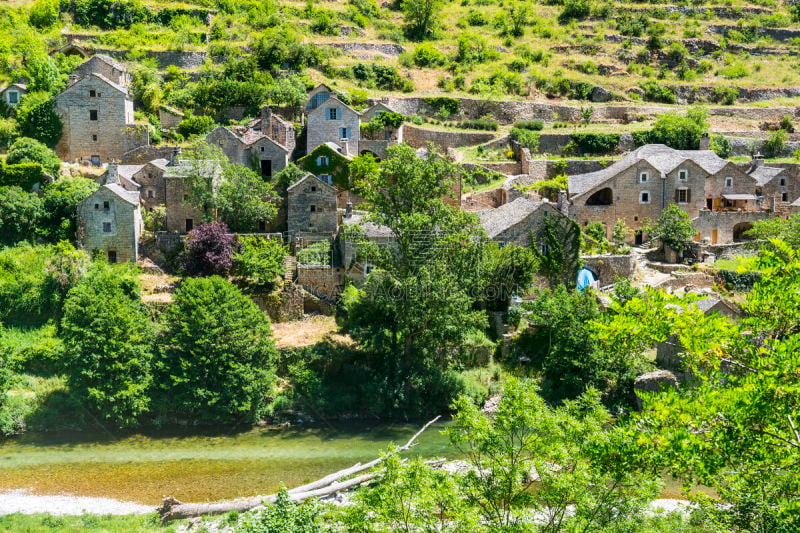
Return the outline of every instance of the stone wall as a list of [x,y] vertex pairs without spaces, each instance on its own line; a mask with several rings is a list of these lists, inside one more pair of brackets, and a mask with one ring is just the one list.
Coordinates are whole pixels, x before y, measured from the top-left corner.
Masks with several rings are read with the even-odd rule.
[[344,275],[344,268],[316,265],[298,265],[297,270],[297,278],[296,282],[309,292],[319,297],[320,296],[334,301],[343,287]]
[[[360,117],[355,111],[334,99],[329,99],[308,114],[307,119],[306,136],[307,140],[306,153],[310,153],[316,147],[327,142],[332,142],[340,145],[343,153],[355,156],[359,154],[360,125]],[[350,128],[350,137],[347,141],[346,146],[342,146],[340,128]],[[331,121],[327,117],[328,109],[333,107],[338,108],[337,119]]]
[[302,287],[291,283],[287,283],[282,290],[273,292],[265,295],[251,295],[251,299],[264,311],[267,312],[273,322],[281,322],[302,319],[304,312],[304,299]]
[[183,121],[185,117],[183,113],[177,110],[174,110],[165,106],[161,106],[158,111],[159,120],[163,129],[175,129]]
[[187,183],[185,178],[179,177],[164,178],[165,184],[166,211],[165,224],[165,229],[170,232],[184,233],[190,228],[196,227],[203,222],[203,214],[200,210],[188,203],[188,197],[190,190],[190,184]]
[[156,159],[165,159],[170,160],[175,152],[181,149],[177,146],[142,146],[124,153],[119,164],[130,165],[143,164]]
[[597,275],[601,287],[614,283],[615,278],[621,278],[630,279],[633,275],[635,268],[635,260],[633,254],[623,255],[609,255],[582,256],[582,259],[585,267],[589,269]]
[[101,187],[89,197],[80,203],[78,207],[78,213],[80,224],[79,234],[82,247],[91,253],[95,250],[102,251],[106,254],[110,252],[116,253],[116,262],[136,261],[138,254],[138,243],[142,225],[141,214],[139,208],[124,200],[115,194],[107,187]]
[[468,131],[447,131],[435,130],[407,124],[404,127],[404,139],[406,143],[415,148],[421,148],[426,146],[430,141],[442,151],[450,147],[457,147],[479,145],[487,142],[493,139],[495,135],[492,133],[488,133]]
[[723,243],[730,243],[734,242],[734,229],[737,224],[742,224],[751,223],[755,221],[771,218],[772,214],[766,211],[714,211],[702,210],[693,222],[695,229],[699,235],[701,240],[706,240],[712,244]]
[[374,43],[352,42],[332,42],[328,43],[323,43],[322,45],[346,52],[355,52],[359,51],[376,52],[389,56],[398,56],[404,52],[405,52],[405,48],[401,45],[390,43]]
[[336,190],[313,176],[308,176],[289,189],[287,195],[288,212],[287,219],[288,232],[311,232],[334,233],[338,227],[337,196]]

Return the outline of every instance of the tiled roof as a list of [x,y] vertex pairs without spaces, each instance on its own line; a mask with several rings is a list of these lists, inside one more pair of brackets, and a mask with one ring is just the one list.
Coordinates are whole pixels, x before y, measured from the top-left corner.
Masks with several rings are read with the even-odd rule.
[[604,169],[594,172],[569,176],[569,192],[571,197],[583,194],[591,190],[641,161],[645,161],[663,174],[667,174],[686,162],[691,161],[710,174],[715,174],[724,168],[729,162],[710,150],[676,150],[662,144],[651,144],[640,147]]
[[107,55],[102,54],[98,54],[93,56],[85,62],[91,61],[95,59],[100,60],[106,63],[116,69],[124,72],[127,71],[125,65],[118,61]]
[[496,208],[483,211],[476,213],[480,219],[481,224],[490,238],[495,238],[509,228],[514,226],[525,220],[528,216],[544,205],[549,205],[549,202],[535,201],[523,197],[519,197],[513,201]]
[[323,184],[321,185],[332,190],[336,193],[337,189],[333,186],[317,178],[314,174],[308,173],[306,175],[287,188],[287,192],[293,189],[309,179],[315,180],[315,185]]
[[359,227],[367,238],[390,238],[395,237],[393,233],[388,227],[371,222],[366,219],[368,213],[362,212],[354,212],[349,216],[343,218],[342,223]]

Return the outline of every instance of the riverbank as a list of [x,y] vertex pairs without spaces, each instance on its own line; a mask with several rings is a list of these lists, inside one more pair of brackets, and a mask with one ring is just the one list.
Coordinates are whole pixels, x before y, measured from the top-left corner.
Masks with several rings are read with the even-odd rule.
[[155,507],[136,503],[108,498],[89,497],[69,495],[44,495],[34,494],[28,489],[20,489],[0,492],[0,515],[19,514],[47,514],[55,516],[91,514],[96,515],[137,515],[155,513]]

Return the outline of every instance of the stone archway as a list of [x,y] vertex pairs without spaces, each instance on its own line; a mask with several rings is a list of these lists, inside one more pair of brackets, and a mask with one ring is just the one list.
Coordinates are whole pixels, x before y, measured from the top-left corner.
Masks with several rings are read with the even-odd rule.
[[740,222],[733,227],[733,242],[742,242],[753,238],[744,234],[746,232],[753,228],[751,222]]
[[585,206],[608,206],[613,205],[613,191],[610,187],[606,187],[597,191],[590,196],[586,201]]

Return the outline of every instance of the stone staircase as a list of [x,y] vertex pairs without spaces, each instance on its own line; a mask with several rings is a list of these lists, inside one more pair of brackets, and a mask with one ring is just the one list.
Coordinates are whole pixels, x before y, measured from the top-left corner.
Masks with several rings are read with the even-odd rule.
[[297,266],[297,261],[296,256],[288,255],[285,260],[284,267],[285,270],[284,275],[284,286],[293,282],[295,278]]

